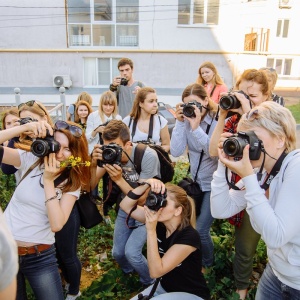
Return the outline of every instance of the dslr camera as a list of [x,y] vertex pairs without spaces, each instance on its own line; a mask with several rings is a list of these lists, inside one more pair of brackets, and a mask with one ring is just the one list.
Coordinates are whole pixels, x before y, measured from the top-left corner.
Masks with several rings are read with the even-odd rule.
[[128,82],[129,81],[125,78],[121,78],[121,80],[120,85],[127,86]]
[[[220,98],[219,105],[223,110],[236,109],[240,107],[241,107],[240,101],[238,100],[236,96],[232,94],[228,94]],[[243,94],[249,101],[249,96],[242,91],[241,90],[236,92]]]
[[257,160],[260,158],[262,150],[263,150],[263,146],[261,141],[253,131],[250,131],[246,132],[239,132],[233,136],[230,137],[225,140],[223,144],[223,150],[225,154],[231,157],[242,157],[243,155],[243,151],[246,145],[250,144],[249,153],[249,159],[252,160]]
[[195,106],[199,108],[200,112],[202,112],[202,107],[201,103],[200,103],[196,101],[191,101],[187,103],[181,105],[182,108],[183,106],[183,114],[187,117],[191,118],[195,118],[196,117],[195,112]]
[[20,125],[22,125],[32,122],[37,122],[37,120],[35,119],[30,118],[32,117],[27,117],[25,118],[20,118],[19,121]]
[[150,210],[157,211],[162,207],[164,207],[167,205],[166,194],[166,190],[164,194],[159,193],[155,193],[151,191],[150,191],[146,199],[145,206],[147,206]]
[[109,164],[113,165],[114,164],[118,164],[118,166],[121,162],[122,152],[122,146],[121,148],[118,144],[112,143],[108,145],[104,145],[101,147],[102,151],[102,160],[98,160],[97,163],[97,164],[99,167],[103,167],[104,164]]
[[59,142],[57,142],[54,138],[54,136],[51,136],[48,130],[47,130],[45,138],[37,138],[31,145],[31,153],[38,157],[44,157],[51,153],[57,153],[60,149],[61,146]]

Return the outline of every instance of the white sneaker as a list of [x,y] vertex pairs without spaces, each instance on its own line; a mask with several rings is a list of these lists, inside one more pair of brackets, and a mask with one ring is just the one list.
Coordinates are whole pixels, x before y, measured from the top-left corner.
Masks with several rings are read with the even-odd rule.
[[65,300],[74,300],[78,297],[81,296],[81,292],[79,291],[77,295],[73,295],[67,294],[67,298],[66,296]]

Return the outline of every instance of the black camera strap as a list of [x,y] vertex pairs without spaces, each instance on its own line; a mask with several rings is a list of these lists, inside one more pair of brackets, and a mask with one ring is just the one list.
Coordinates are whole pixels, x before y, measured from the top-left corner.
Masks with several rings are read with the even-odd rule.
[[[287,154],[285,151],[284,151],[277,160],[273,167],[271,171],[266,177],[263,184],[259,186],[265,190],[269,190],[268,189],[271,182],[280,170],[282,163]],[[241,190],[237,186],[231,183],[228,179],[228,168],[226,165],[225,171],[225,175],[227,183],[229,186],[231,188],[235,190]],[[263,161],[259,171],[257,174],[257,178],[259,182],[260,181],[262,176],[262,172],[264,165],[266,153],[268,155],[265,150],[263,150],[264,158],[263,156]]]

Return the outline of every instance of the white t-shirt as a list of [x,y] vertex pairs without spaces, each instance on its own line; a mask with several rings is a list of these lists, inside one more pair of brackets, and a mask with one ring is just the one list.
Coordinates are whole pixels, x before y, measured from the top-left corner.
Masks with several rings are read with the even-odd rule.
[[[154,115],[153,126],[152,140],[157,144],[160,145],[161,143],[160,131],[166,126],[167,126],[168,121],[163,117],[162,116]],[[147,140],[148,136],[148,133],[145,133],[139,130],[138,126],[137,124],[135,134],[132,138],[132,133],[133,125],[134,121],[132,120],[130,125],[131,139],[132,142]],[[124,123],[128,126],[129,126],[131,116],[126,116],[123,120]]]
[[[91,154],[96,144],[99,144],[99,134],[97,133],[93,138],[92,133],[99,125],[103,124],[99,114],[99,111],[98,110],[93,112],[88,116],[87,122],[86,135],[88,142],[88,148],[89,154]],[[108,117],[104,115],[105,120],[104,123],[105,123],[108,121],[112,120],[112,116]],[[122,118],[120,115],[116,115],[115,119],[118,120],[122,120]]]
[[[7,224],[13,235],[15,240],[26,242],[41,244],[54,244],[54,232],[51,231],[50,225],[45,204],[45,196],[44,189],[41,185],[42,181],[43,170],[38,166],[33,169],[21,182],[17,187],[4,213]],[[18,150],[20,154],[21,164],[20,170],[23,176],[30,167],[35,163],[38,158],[29,152]],[[78,198],[80,193],[80,188],[76,191],[66,193],[73,195]]]

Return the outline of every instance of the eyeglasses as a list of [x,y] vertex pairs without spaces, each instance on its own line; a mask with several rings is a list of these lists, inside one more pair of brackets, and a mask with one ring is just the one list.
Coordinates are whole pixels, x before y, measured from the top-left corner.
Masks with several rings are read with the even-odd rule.
[[69,130],[70,132],[73,136],[78,138],[82,136],[82,129],[79,127],[74,125],[70,125],[66,122],[60,120],[55,123],[54,128],[56,130]]
[[23,103],[19,104],[18,106],[18,110],[19,110],[25,105],[31,107],[35,104],[37,104],[40,109],[47,115],[47,114],[44,108],[37,102],[35,101],[37,100],[30,100],[30,101]]

